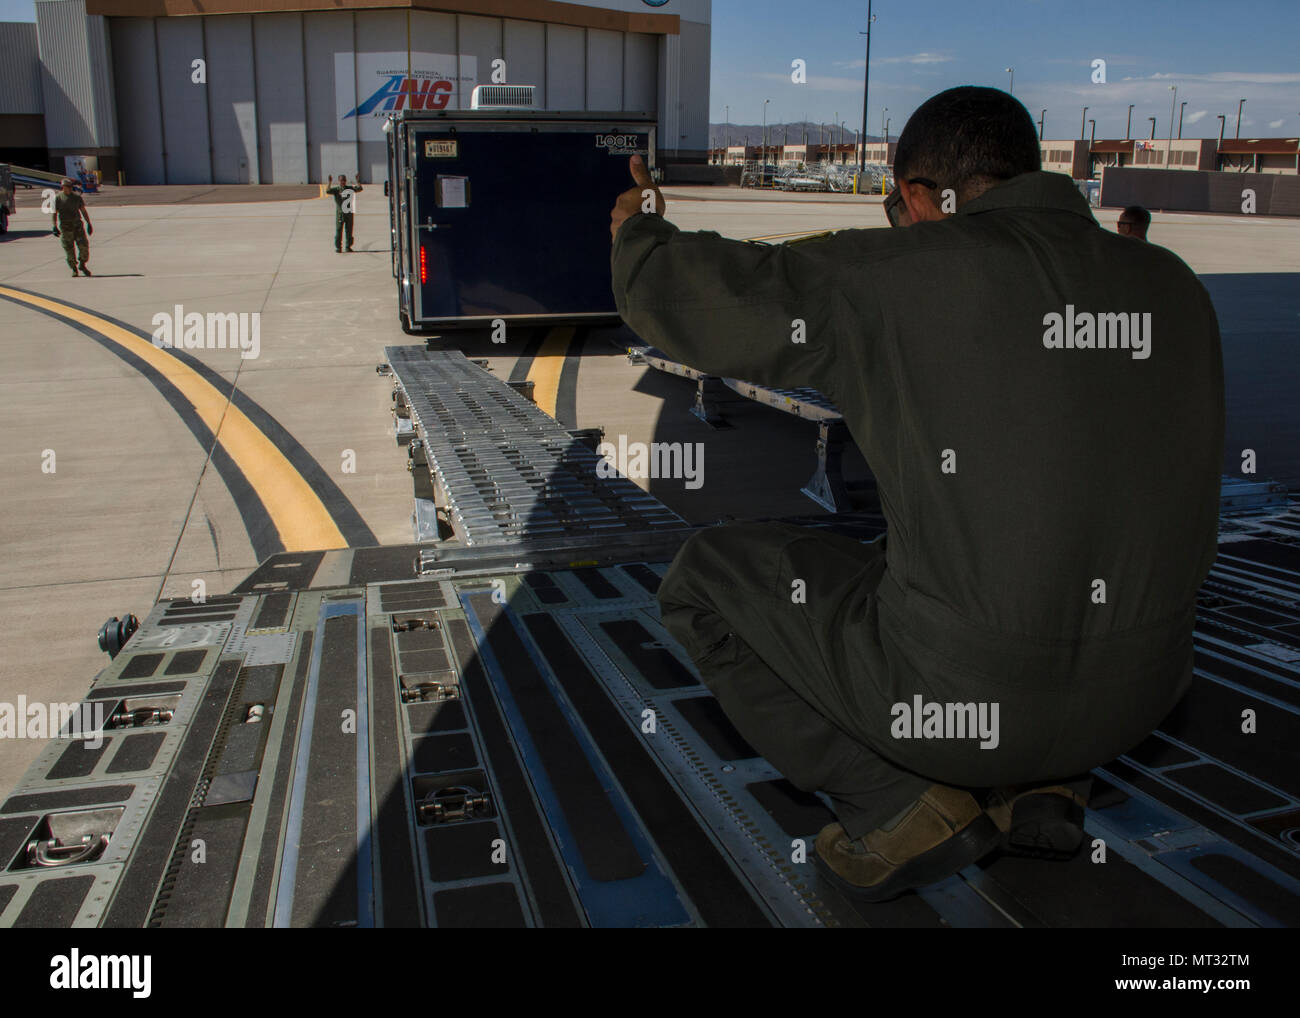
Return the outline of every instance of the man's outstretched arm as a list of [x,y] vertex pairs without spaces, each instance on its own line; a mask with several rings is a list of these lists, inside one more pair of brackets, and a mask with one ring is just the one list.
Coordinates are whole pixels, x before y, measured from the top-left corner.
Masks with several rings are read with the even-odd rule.
[[876,307],[866,294],[855,294],[852,307],[844,296],[844,258],[859,248],[859,238],[825,235],[781,245],[729,240],[712,231],[685,233],[656,214],[638,213],[616,221],[611,263],[613,291],[620,316],[641,338],[681,362],[704,372],[784,387],[807,385],[831,390],[836,372],[848,366],[839,352],[845,342],[868,342],[872,323],[863,319],[862,306]]

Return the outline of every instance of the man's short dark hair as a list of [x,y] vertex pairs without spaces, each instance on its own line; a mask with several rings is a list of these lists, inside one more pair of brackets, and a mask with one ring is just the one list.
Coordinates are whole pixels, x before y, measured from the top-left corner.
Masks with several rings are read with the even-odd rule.
[[1150,224],[1151,220],[1151,216],[1148,210],[1139,205],[1132,205],[1125,208],[1121,214],[1121,218],[1127,217],[1145,230]]
[[938,191],[952,187],[960,205],[1000,181],[1041,169],[1041,150],[1034,123],[1025,107],[1006,92],[987,87],[963,86],[943,91],[923,103],[911,116],[898,140],[895,157],[895,178],[904,179],[923,177],[935,182]]

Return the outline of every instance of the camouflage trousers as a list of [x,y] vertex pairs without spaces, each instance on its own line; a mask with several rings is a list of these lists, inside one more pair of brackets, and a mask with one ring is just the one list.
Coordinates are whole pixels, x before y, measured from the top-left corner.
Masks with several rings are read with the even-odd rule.
[[[79,222],[75,227],[60,227],[60,238],[68,266],[76,271],[78,267],[78,261],[83,266],[87,263],[89,255],[89,241],[83,224]],[[74,243],[76,250],[76,260],[74,260]]]
[[342,250],[341,240],[346,236],[346,247],[350,251],[353,245],[353,225],[354,213],[336,213],[335,250]]

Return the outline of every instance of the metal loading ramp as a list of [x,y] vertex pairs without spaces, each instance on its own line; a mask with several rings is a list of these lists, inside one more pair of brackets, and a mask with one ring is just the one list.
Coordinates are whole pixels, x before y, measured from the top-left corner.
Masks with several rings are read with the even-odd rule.
[[854,443],[839,409],[819,390],[809,387],[780,388],[708,374],[675,361],[654,347],[633,345],[626,350],[629,362],[647,365],[659,371],[690,379],[696,383],[696,392],[691,414],[713,428],[730,427],[724,405],[741,397],[816,424],[818,429],[816,444],[816,467],[812,476],[799,491],[830,513],[866,508],[877,501],[874,482],[848,482],[843,476],[842,459],[845,447]]
[[459,542],[470,547],[526,541],[589,539],[598,535],[614,539],[685,527],[683,519],[622,475],[600,477],[593,433],[567,430],[515,389],[457,351],[427,350],[423,347],[389,347],[385,352],[396,383],[395,405],[398,418],[409,417],[412,434],[407,449],[416,490],[416,535],[419,540],[438,539],[436,513],[441,510]]

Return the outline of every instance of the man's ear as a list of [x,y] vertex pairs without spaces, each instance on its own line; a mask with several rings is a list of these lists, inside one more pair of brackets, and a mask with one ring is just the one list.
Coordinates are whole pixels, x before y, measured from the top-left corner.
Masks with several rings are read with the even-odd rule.
[[906,179],[898,181],[900,193],[912,223],[943,220],[946,216],[935,203],[935,195],[933,190],[919,183],[909,183]]

